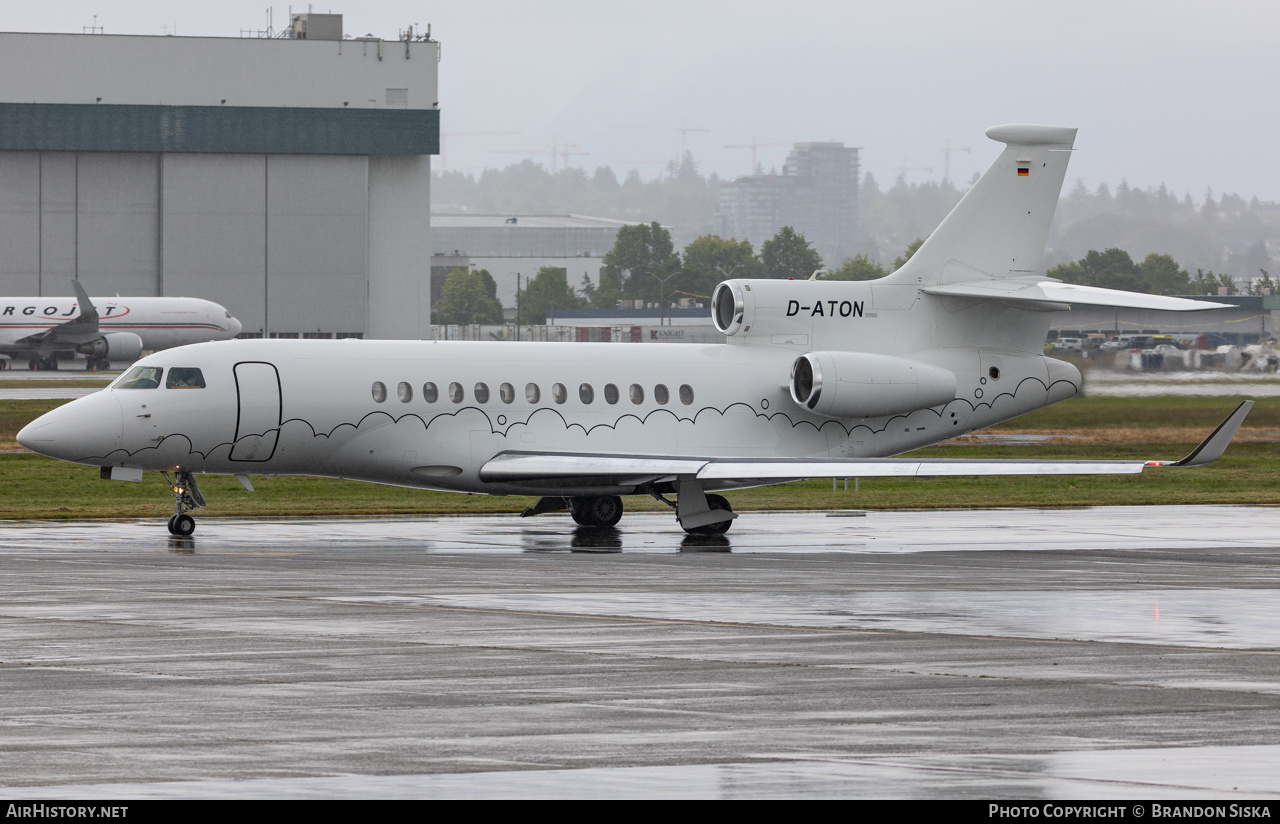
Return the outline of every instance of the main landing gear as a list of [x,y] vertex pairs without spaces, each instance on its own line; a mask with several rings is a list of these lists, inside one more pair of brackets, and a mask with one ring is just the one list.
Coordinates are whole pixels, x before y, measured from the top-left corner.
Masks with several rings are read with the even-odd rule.
[[194,533],[196,524],[195,519],[186,512],[205,505],[205,501],[197,486],[193,474],[183,471],[176,471],[172,481],[167,473],[162,473],[171,487],[176,504],[176,513],[168,520],[168,529],[171,534],[180,537],[187,537]]
[[59,367],[57,359],[52,356],[47,358],[34,358],[29,361],[29,371],[57,371]]
[[600,496],[570,498],[569,509],[571,516],[576,523],[582,526],[597,527],[614,527],[620,520],[623,513],[623,502],[620,496]]
[[[694,535],[721,535],[727,532],[736,516],[727,499],[717,494],[706,495],[695,476],[679,476],[675,486],[677,501],[668,500],[655,485],[647,484],[639,489],[676,510],[677,520],[685,531]],[[568,510],[575,523],[590,527],[614,527],[623,515],[623,501],[619,496],[544,497],[521,513],[524,518],[549,512]],[[665,491],[670,492],[672,488],[664,483]]]

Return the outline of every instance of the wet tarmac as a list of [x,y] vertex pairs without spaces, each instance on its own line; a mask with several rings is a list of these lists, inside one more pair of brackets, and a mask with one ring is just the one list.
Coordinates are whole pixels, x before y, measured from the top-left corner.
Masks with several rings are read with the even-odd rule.
[[1280,396],[1280,382],[1275,374],[1256,371],[1226,372],[1209,371],[1193,372],[1126,372],[1095,368],[1086,374],[1083,394],[1087,396],[1124,396],[1128,397],[1179,396],[1245,397],[1252,398]]
[[202,519],[194,539],[171,539],[161,521],[0,524],[0,792],[10,797],[578,797],[1245,798],[1280,795],[1280,511],[1251,507],[1115,507],[1032,511],[745,513],[723,539],[685,537],[668,515],[627,515],[618,530],[577,529],[563,516],[522,519],[505,516],[253,521]]

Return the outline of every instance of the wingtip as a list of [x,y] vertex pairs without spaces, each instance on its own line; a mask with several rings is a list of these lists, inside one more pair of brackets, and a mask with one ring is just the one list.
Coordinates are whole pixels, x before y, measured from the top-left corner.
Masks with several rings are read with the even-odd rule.
[[1189,454],[1181,460],[1169,465],[1179,467],[1202,466],[1213,462],[1220,458],[1233,439],[1255,402],[1251,400],[1245,400],[1200,444]]

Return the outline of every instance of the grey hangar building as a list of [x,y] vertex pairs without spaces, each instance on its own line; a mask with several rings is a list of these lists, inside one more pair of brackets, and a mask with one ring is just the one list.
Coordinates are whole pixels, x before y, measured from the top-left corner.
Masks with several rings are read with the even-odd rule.
[[93,294],[202,297],[222,304],[243,322],[245,336],[430,338],[430,156],[439,153],[438,42],[408,33],[399,40],[343,37],[341,15],[299,15],[285,37],[234,38],[79,34],[0,33],[0,263],[0,293],[18,296],[70,295],[75,277]]

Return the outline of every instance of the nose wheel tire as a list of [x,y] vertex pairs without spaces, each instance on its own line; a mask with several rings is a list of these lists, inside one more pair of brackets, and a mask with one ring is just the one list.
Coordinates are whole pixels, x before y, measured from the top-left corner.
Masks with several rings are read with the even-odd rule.
[[172,515],[168,522],[168,529],[171,534],[181,537],[186,537],[191,535],[195,530],[196,523],[194,518],[186,513]]
[[570,513],[575,523],[583,526],[602,527],[613,527],[620,521],[624,509],[622,499],[617,496],[599,496],[597,497],[579,497],[571,499]]

